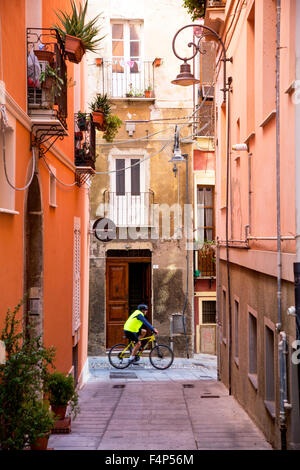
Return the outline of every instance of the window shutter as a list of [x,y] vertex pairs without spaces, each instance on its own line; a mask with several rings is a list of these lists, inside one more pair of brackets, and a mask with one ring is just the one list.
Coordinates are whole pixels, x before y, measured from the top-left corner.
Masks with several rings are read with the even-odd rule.
[[73,336],[80,326],[80,262],[81,264],[80,257],[80,244],[81,240],[80,223],[80,219],[75,217],[74,220],[74,240],[73,263],[73,301],[72,324],[72,334]]
[[139,196],[140,194],[140,163],[139,165],[140,159],[131,159],[131,195],[135,196]]
[[120,196],[124,196],[125,194],[125,159],[116,159],[116,195]]

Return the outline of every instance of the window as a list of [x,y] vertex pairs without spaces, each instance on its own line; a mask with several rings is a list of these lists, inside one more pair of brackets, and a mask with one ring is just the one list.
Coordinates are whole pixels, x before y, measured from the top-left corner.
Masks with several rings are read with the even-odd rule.
[[142,23],[134,20],[120,21],[112,21],[111,27],[112,47],[112,96],[123,96],[130,93],[130,96],[143,96],[146,84],[143,82],[148,76],[148,70],[145,74],[142,50]]
[[256,378],[257,372],[257,320],[255,315],[250,312],[249,313],[249,346],[248,344],[249,352],[249,377],[251,381],[255,388],[257,388],[257,376]]
[[235,346],[234,353],[235,359],[238,359],[239,355],[239,302],[236,300],[234,300],[234,312],[235,330]]
[[214,186],[198,186],[197,191],[197,216],[198,226],[197,228],[198,240],[203,242],[206,241],[214,241]]
[[204,324],[211,323],[215,324],[216,322],[216,301],[202,301],[202,323]]
[[110,185],[108,213],[108,217],[118,226],[144,226],[149,224],[151,197],[150,190],[147,191],[148,185],[148,177],[149,163],[143,161],[143,156],[138,154],[134,156],[124,155],[122,151],[122,154],[111,158],[110,163],[111,174],[110,181]]
[[55,168],[51,166],[50,180],[49,185],[49,203],[51,207],[57,207],[56,200],[56,170]]
[[275,386],[274,363],[274,332],[267,326],[265,326],[265,369],[266,367],[265,376],[265,400],[273,402],[275,399]]
[[125,196],[126,193],[129,193],[133,196],[140,196],[141,192],[140,191],[140,159],[132,158],[124,158],[120,159],[116,159],[116,196]]
[[[9,185],[8,181],[13,185],[15,185],[15,119],[7,112],[8,124],[9,126],[6,130],[4,135],[5,137],[4,146],[3,145],[2,130],[0,133],[0,212],[15,212],[15,190]],[[5,145],[5,153],[4,151],[4,147]],[[6,173],[4,172],[6,167]]]
[[223,319],[222,331],[223,335],[223,341],[226,342],[226,299],[226,291],[223,289],[222,305]]
[[139,23],[127,21],[128,22],[112,23],[112,61],[113,73],[125,73],[128,65],[131,73],[138,73],[140,69],[141,51],[141,24]]

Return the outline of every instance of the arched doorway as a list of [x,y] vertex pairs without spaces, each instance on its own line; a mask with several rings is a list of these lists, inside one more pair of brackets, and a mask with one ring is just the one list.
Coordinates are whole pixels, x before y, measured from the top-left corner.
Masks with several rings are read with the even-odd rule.
[[25,203],[25,228],[24,232],[25,236],[24,271],[24,293],[28,295],[24,307],[24,321],[27,326],[30,323],[35,325],[35,332],[39,335],[43,335],[43,220],[41,194],[39,181],[37,173],[35,174],[31,184],[28,189],[27,196]]

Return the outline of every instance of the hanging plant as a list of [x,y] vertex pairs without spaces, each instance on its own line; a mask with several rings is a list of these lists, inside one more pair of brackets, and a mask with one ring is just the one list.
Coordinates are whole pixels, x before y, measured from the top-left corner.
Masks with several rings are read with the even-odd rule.
[[184,8],[186,8],[188,12],[191,16],[192,20],[195,20],[204,16],[205,12],[205,0],[183,0],[183,4]]
[[70,14],[59,10],[60,13],[55,12],[62,25],[54,25],[60,34],[65,45],[65,51],[70,62],[79,63],[86,51],[96,52],[98,49],[100,44],[104,37],[98,38],[101,27],[95,26],[101,14],[98,15],[93,19],[85,24],[88,2],[87,0],[84,6],[80,5],[78,13],[75,1],[71,0],[72,13]]

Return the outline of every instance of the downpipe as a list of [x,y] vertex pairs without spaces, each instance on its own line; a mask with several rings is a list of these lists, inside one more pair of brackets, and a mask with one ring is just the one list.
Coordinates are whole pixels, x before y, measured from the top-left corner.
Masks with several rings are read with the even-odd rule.
[[287,450],[287,441],[286,437],[287,431],[287,418],[286,411],[291,410],[292,406],[288,401],[287,396],[287,355],[288,355],[286,334],[283,330],[279,333],[280,339],[278,346],[279,356],[280,382],[280,410],[279,421],[281,437],[281,450]]

